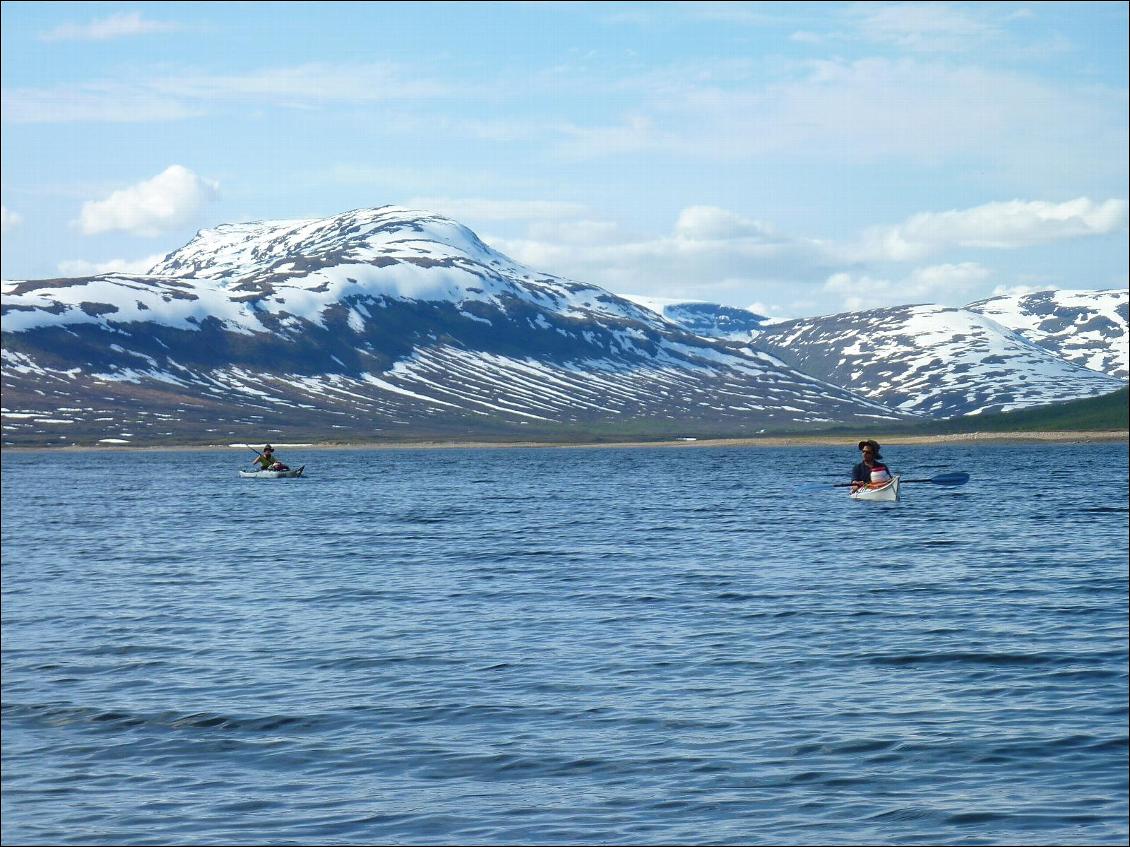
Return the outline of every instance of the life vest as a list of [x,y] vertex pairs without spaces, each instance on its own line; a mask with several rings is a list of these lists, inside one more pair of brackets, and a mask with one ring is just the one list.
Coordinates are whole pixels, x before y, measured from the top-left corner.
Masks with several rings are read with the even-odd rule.
[[890,482],[892,478],[890,473],[886,466],[882,465],[877,465],[870,470],[870,483],[873,485],[881,485]]

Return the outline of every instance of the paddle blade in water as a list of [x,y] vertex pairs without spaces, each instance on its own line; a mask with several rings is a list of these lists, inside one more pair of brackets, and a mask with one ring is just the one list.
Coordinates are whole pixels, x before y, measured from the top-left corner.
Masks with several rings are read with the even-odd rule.
[[959,472],[939,475],[933,478],[932,483],[940,485],[960,485],[966,483],[970,478],[968,473]]
[[955,472],[953,473],[941,474],[932,478],[924,479],[905,479],[901,481],[905,483],[930,483],[940,485],[961,485],[967,483],[970,477],[968,473],[962,472]]

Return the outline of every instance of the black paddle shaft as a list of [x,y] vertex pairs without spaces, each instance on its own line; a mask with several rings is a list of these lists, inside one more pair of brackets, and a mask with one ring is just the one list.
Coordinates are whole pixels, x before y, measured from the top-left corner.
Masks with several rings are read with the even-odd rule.
[[[961,485],[967,483],[970,477],[968,473],[960,472],[941,474],[932,478],[914,479],[902,479],[901,483],[928,483],[940,485]],[[854,483],[835,483],[832,487],[850,487]]]

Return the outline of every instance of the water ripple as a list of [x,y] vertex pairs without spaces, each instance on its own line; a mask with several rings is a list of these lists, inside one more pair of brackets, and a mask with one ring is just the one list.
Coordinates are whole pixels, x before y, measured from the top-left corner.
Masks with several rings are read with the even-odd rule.
[[[859,504],[833,489],[780,495],[773,468],[800,468],[814,480],[842,476],[852,451],[820,449],[317,451],[304,458],[312,478],[285,485],[239,484],[227,450],[182,454],[197,469],[192,486],[168,486],[167,457],[148,454],[5,455],[3,481],[3,843],[698,843],[1125,843],[1127,836],[1127,455],[1123,446],[973,447],[900,447],[891,460],[924,475],[963,468],[976,472],[960,491],[917,487],[899,504]],[[1039,502],[1026,494],[1031,467],[1067,464],[1098,484],[1082,487],[1052,477]]]

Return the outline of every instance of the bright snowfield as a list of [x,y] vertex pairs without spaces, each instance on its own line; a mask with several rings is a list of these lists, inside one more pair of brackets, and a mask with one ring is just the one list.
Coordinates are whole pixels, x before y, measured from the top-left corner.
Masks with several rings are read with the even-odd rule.
[[655,314],[596,287],[535,273],[486,246],[471,231],[453,221],[426,212],[393,207],[349,212],[326,219],[233,224],[202,231],[187,246],[165,257],[144,276],[114,274],[71,281],[4,282],[3,332],[16,332],[40,326],[99,321],[101,316],[83,311],[80,303],[91,302],[115,307],[114,322],[145,320],[190,329],[192,320],[214,315],[230,331],[266,331],[258,315],[264,310],[320,324],[326,307],[356,296],[464,303],[474,301],[498,304],[500,294],[519,297],[581,319],[596,314],[656,324]]
[[1039,292],[1026,295],[996,297],[971,304],[965,308],[981,313],[1010,328],[1019,331],[1028,339],[1055,352],[1063,358],[1093,370],[1100,371],[1124,380],[1130,379],[1130,334],[1128,330],[1128,290],[1097,290],[1085,291],[1061,290]]
[[762,328],[778,321],[755,313],[749,310],[701,301],[696,301],[628,295],[626,299],[649,310],[686,329],[701,335],[739,341],[747,341],[753,338]]
[[[1025,339],[1051,351],[1063,359],[1126,381],[1130,372],[1130,344],[1128,291],[1124,289],[1102,290],[1049,290],[1023,295],[1005,295],[968,304],[963,309],[988,316],[1002,326],[1020,333]],[[634,296],[627,296],[629,300],[700,334],[748,342],[770,327],[793,323],[787,319],[763,317],[752,312],[702,301]],[[809,319],[824,322],[828,317]]]
[[1065,299],[1045,302],[1038,324],[1032,304],[1003,308],[994,300],[993,320],[975,311],[918,306],[781,323],[738,309],[708,303],[629,301],[599,288],[531,270],[484,245],[467,227],[428,212],[385,206],[322,219],[237,224],[201,231],[191,243],[161,259],[146,275],[110,274],[84,278],[3,283],[5,443],[70,443],[71,432],[94,428],[103,444],[184,437],[192,427],[222,440],[254,428],[302,425],[302,438],[340,431],[341,437],[380,437],[425,426],[471,435],[488,420],[508,425],[564,424],[582,427],[595,421],[695,422],[753,434],[762,428],[910,415],[945,417],[1112,392],[1124,382],[1035,346],[1052,338],[1062,354],[1091,367],[1126,360],[1126,292],[1059,292]]
[[938,417],[978,414],[989,408],[1007,410],[1117,391],[1123,382],[1115,377],[1069,362],[994,320],[976,312],[922,304],[789,322],[770,328],[755,342],[780,355],[790,364],[900,410]]

